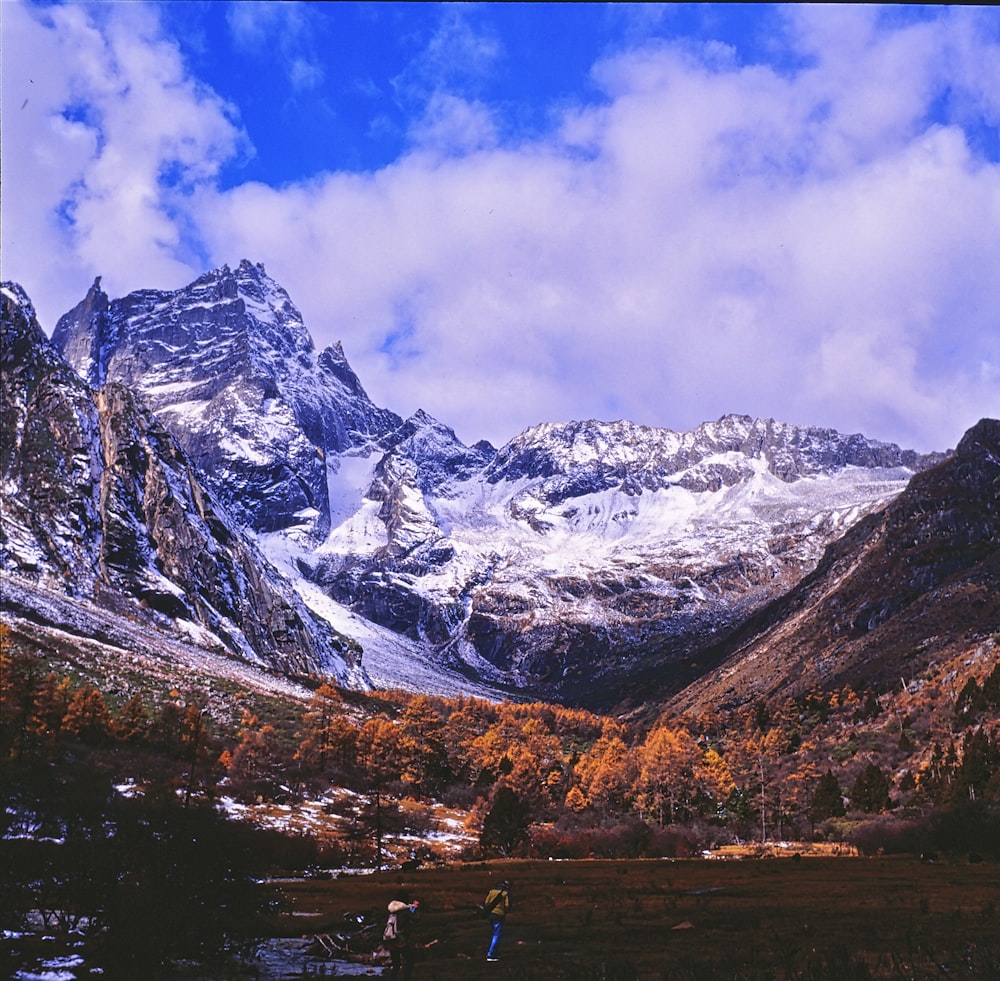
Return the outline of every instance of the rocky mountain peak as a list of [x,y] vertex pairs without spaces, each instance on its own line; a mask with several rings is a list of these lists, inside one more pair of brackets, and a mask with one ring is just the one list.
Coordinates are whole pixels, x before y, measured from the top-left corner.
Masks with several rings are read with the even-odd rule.
[[113,300],[94,290],[58,323],[52,341],[90,385],[116,380],[136,391],[204,471],[206,482],[242,522],[260,532],[299,526],[320,539],[329,528],[329,502],[325,457],[379,438],[398,427],[398,416],[372,405],[338,344],[316,359],[312,338],[287,292],[268,276],[262,264],[243,260],[235,270],[224,264],[175,291],[144,290]]
[[[112,381],[95,390],[79,377],[42,332],[22,291],[10,283],[2,287],[3,358],[0,367],[3,535],[0,561],[6,604],[10,592],[33,604],[26,584],[89,608],[96,608],[174,635],[199,635],[206,644],[247,661],[284,672],[333,674],[352,684],[365,684],[354,646],[310,613],[288,582],[273,569],[201,481],[197,468],[139,397],[128,387]],[[50,616],[56,607],[43,599],[31,615]]]
[[959,460],[978,460],[986,466],[1000,466],[1000,420],[984,418],[966,432],[956,448],[954,456]]
[[45,344],[44,335],[38,324],[34,306],[24,290],[19,284],[11,281],[4,281],[0,286],[0,298],[3,314],[0,328],[3,332],[3,343],[0,357],[7,363],[21,362],[28,348],[37,348]]
[[[109,317],[109,298],[101,287],[101,277],[98,275],[82,301],[58,321],[52,337],[53,344],[88,383],[97,386],[105,382],[107,371],[106,354],[113,346],[115,325]],[[88,324],[88,330],[78,330],[78,324]]]
[[368,397],[358,377],[348,362],[341,342],[337,341],[322,352],[318,360],[318,366],[321,371],[327,373],[339,382],[354,397],[367,401]]
[[628,421],[600,422],[594,420],[542,425],[528,429],[502,448],[483,475],[490,482],[538,479],[547,480],[544,496],[549,505],[586,493],[617,487],[632,495],[676,485],[695,492],[733,486],[763,471],[786,483],[852,466],[868,469],[921,469],[943,458],[942,454],[924,456],[857,435],[845,436],[834,430],[795,426],[741,415],[728,415],[684,433],[639,425]]
[[464,446],[452,429],[422,409],[418,410],[387,439],[391,446],[390,456],[406,458],[414,464],[414,480],[423,492],[443,490],[449,482],[467,480],[480,472],[483,467],[495,454],[495,449],[487,442],[482,442],[471,448]]
[[[56,352],[38,324],[33,305],[24,290],[17,283],[5,282],[0,285],[0,442],[0,488],[4,493],[32,479],[30,469],[33,463],[17,450],[24,443],[45,454],[49,467],[60,475],[58,482],[69,488],[79,483],[88,484],[89,476],[79,457],[51,452],[51,429],[60,430],[67,435],[74,430],[78,406],[87,401],[81,381]],[[53,506],[40,509],[42,517],[51,510],[62,525],[77,520],[71,509],[64,507],[67,493],[54,486],[48,489],[36,488],[43,501],[49,492],[53,497]],[[0,535],[0,556],[4,553],[16,522],[13,503],[4,498],[3,529]],[[91,501],[83,507],[84,514],[92,506]]]

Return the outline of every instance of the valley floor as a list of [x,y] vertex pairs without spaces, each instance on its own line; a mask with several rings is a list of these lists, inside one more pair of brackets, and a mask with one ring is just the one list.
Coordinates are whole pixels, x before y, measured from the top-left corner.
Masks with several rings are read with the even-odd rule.
[[[451,981],[474,981],[479,978],[527,979],[610,979],[614,981],[661,981],[679,979],[922,979],[951,974],[980,979],[1000,978],[1000,865],[963,861],[930,863],[908,858],[798,858],[731,861],[671,860],[646,861],[490,862],[331,879],[291,881],[285,885],[286,914],[279,923],[301,935],[344,934],[345,914],[363,915],[380,930],[386,904],[403,887],[421,902],[419,937],[434,944],[420,951],[415,977]],[[491,884],[510,878],[513,907],[502,941],[499,964],[484,962],[489,925],[474,914]],[[360,936],[353,944],[372,949]]]

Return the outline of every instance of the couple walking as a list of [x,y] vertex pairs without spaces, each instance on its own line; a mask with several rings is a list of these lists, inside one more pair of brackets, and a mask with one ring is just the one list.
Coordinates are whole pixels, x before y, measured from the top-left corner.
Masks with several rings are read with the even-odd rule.
[[[411,899],[408,893],[403,892],[387,905],[389,915],[383,934],[383,944],[390,953],[391,963],[389,977],[394,981],[408,981],[412,976],[415,960],[415,946],[412,936],[412,922],[418,912],[419,902]],[[497,962],[496,950],[502,935],[505,918],[511,907],[509,892],[510,884],[506,879],[487,893],[483,909],[489,918],[491,926],[490,941],[486,958],[488,962]]]

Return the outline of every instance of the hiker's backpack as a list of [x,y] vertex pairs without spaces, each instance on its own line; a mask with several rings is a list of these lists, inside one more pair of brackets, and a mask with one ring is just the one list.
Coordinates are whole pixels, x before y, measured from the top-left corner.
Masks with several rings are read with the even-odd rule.
[[397,913],[391,912],[389,916],[383,932],[383,941],[387,943],[393,943],[398,941],[399,937]]
[[477,914],[481,916],[488,916],[503,902],[506,895],[506,890],[501,889],[488,904],[477,906]]

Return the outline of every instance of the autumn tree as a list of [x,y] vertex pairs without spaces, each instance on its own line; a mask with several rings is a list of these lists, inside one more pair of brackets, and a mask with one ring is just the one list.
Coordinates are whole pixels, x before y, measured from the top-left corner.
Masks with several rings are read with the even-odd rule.
[[564,803],[566,808],[573,813],[579,813],[587,809],[588,805],[588,800],[578,785],[574,784],[566,796]]
[[107,742],[114,732],[114,721],[101,693],[93,685],[85,684],[78,689],[71,698],[62,721],[62,726],[65,731],[74,735],[84,742],[99,744]]
[[145,739],[148,733],[150,725],[150,719],[145,707],[142,695],[136,691],[125,704],[115,721],[114,730],[116,738],[125,742],[139,742]]
[[0,622],[0,757],[15,759],[23,756],[27,749],[30,737],[30,723],[37,681],[35,659],[15,650],[11,644],[9,628]]
[[74,695],[71,681],[68,676],[59,677],[55,672],[49,672],[41,681],[34,692],[29,724],[30,733],[38,743],[51,746],[57,739],[63,728],[64,722]]
[[724,757],[713,747],[709,746],[703,752],[695,768],[696,785],[706,797],[718,806],[723,804],[736,786],[730,768]]
[[772,826],[777,823],[777,814],[780,809],[780,761],[789,739],[780,725],[772,725],[772,715],[767,711],[768,728],[764,731],[760,727],[760,720],[763,713],[759,705],[753,717],[747,719],[742,735],[737,730],[727,744],[725,757],[732,771],[737,790],[733,793],[728,806],[734,815],[738,812],[745,818],[747,805],[751,801],[756,804],[757,816],[762,842],[768,839],[768,818],[772,818]]
[[375,841],[376,865],[382,865],[384,823],[383,798],[389,783],[399,780],[402,762],[401,731],[386,715],[380,714],[367,720],[359,731],[357,742],[357,758],[370,799],[370,806],[364,817],[366,826],[370,826]]
[[346,767],[355,754],[357,744],[358,730],[344,714],[343,697],[334,686],[324,683],[318,688],[303,715],[303,734],[294,757],[309,770],[326,775],[330,766]]
[[274,795],[274,767],[276,752],[276,735],[274,727],[268,724],[261,724],[260,718],[248,711],[244,710],[238,735],[239,741],[232,752],[228,768],[229,785],[234,794],[241,799],[249,802]]
[[492,782],[496,775],[490,771],[484,774],[480,757],[472,751],[474,741],[496,723],[497,717],[496,707],[484,700],[465,697],[460,697],[446,715],[443,737],[445,742],[449,769],[455,777],[473,783]]
[[632,802],[632,790],[637,778],[635,757],[623,740],[618,726],[608,726],[603,735],[580,757],[574,769],[574,777],[588,805],[604,811],[622,813],[628,810]]
[[505,704],[498,707],[498,716],[495,722],[473,739],[467,751],[472,767],[487,778],[483,783],[494,783],[502,777],[503,782],[533,807],[542,810],[565,793],[563,752],[560,740],[534,712],[534,707]]
[[687,729],[659,726],[650,731],[637,753],[636,801],[641,810],[655,812],[659,824],[664,824],[665,814],[672,824],[680,811],[687,808],[695,793],[695,769],[702,753]]
[[433,707],[427,695],[417,695],[408,704],[399,719],[400,738],[399,747],[402,779],[414,787],[418,794],[433,792],[441,787],[449,774],[448,757],[444,722],[441,716]]
[[175,739],[178,756],[187,766],[187,773],[181,777],[184,788],[184,807],[188,808],[203,766],[209,753],[211,741],[211,733],[207,710],[199,704],[192,702],[182,707],[170,702],[176,710],[176,730],[171,737]]
[[565,785],[566,769],[562,742],[552,729],[553,719],[546,720],[535,715],[521,720],[521,726],[515,744],[518,748],[513,757],[514,766],[508,784],[530,800],[534,800],[543,807],[565,795],[567,789]]

